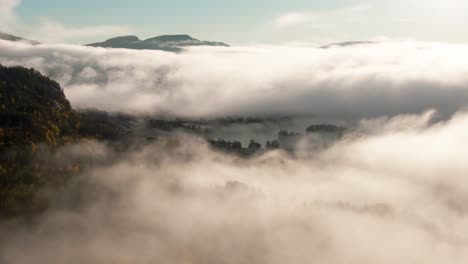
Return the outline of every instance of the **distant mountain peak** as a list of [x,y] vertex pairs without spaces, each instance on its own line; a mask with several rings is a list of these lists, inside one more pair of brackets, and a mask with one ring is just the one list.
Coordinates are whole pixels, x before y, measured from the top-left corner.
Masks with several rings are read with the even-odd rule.
[[127,41],[140,41],[140,40],[137,36],[131,35],[127,35],[129,36],[122,36],[116,37],[106,40],[106,42],[110,42]]
[[371,41],[348,41],[346,42],[332,43],[321,47],[319,48],[326,49],[337,47],[344,47],[362,45],[377,44],[377,42]]
[[183,47],[196,46],[217,46],[230,47],[226,43],[220,42],[203,41],[193,38],[189,35],[185,34],[178,34],[174,35],[163,35],[147,39],[142,41],[136,36],[122,36],[109,39],[103,42],[88,44],[87,46],[99,47],[114,48],[121,48],[141,50],[161,50],[175,52],[179,52],[183,50]]
[[190,36],[186,34],[177,34],[175,35],[163,35],[152,38],[150,38],[144,41],[153,41],[168,42],[187,41],[196,40]]
[[33,45],[37,45],[41,43],[36,41],[35,41],[16,36],[2,32],[0,32],[0,40],[4,40],[17,42],[21,42]]

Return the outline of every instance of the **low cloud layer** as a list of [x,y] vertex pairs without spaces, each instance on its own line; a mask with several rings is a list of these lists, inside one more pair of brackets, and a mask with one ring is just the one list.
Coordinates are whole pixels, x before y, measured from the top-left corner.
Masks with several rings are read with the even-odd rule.
[[444,44],[410,42],[398,43],[394,42],[327,49],[320,49],[313,47],[260,46],[231,48],[195,48],[180,54],[155,51],[139,51],[95,48],[70,45],[50,45],[30,46],[18,43],[0,41],[0,63],[6,65],[20,65],[34,68],[58,81],[75,108],[96,108],[104,110],[137,113],[164,114],[174,116],[202,117],[236,115],[275,115],[314,114],[321,117],[356,119],[403,113],[414,113],[434,109],[447,116],[464,107],[468,99],[468,46]]
[[421,263],[465,263],[468,259],[466,174],[468,167],[466,161],[467,151],[459,147],[468,144],[468,113],[458,113],[450,120],[430,125],[431,113],[420,115],[408,115],[385,119],[363,120],[357,130],[329,149],[311,156],[305,153],[293,157],[281,152],[271,152],[253,159],[245,160],[213,152],[203,141],[183,136],[170,138],[126,154],[117,154],[105,145],[91,142],[63,148],[51,156],[43,155],[47,161],[68,164],[86,161],[94,163],[56,199],[56,205],[31,227],[24,230],[14,225],[0,225],[0,263],[38,264],[54,262],[79,263],[263,263],[267,264],[284,263]]

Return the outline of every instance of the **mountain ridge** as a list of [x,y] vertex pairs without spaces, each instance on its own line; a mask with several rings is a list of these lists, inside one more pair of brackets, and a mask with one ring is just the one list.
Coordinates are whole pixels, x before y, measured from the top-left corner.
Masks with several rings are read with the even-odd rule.
[[27,43],[33,45],[37,45],[41,44],[41,43],[37,41],[24,38],[20,37],[10,34],[3,32],[0,31],[0,40],[5,40],[10,41]]
[[338,47],[347,47],[351,46],[364,45],[376,44],[379,42],[369,41],[345,41],[347,42],[342,42],[332,43],[319,47],[322,49],[328,49]]
[[106,41],[86,44],[86,46],[98,47],[111,48],[123,48],[141,50],[161,50],[166,51],[179,52],[183,50],[183,47],[198,46],[212,46],[229,47],[229,45],[225,43],[221,42],[205,41],[194,38],[189,35],[185,34],[176,34],[174,35],[162,35],[142,40],[136,36],[133,35],[121,36],[108,39]]

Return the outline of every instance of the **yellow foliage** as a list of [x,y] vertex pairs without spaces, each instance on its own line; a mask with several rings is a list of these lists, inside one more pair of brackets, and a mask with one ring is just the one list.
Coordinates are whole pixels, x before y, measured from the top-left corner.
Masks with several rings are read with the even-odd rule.
[[36,144],[34,142],[30,142],[31,144],[31,152],[34,153],[36,152],[37,148]]
[[46,131],[45,136],[47,140],[48,143],[52,145],[56,145],[57,143],[55,136],[53,131],[47,130]]
[[59,136],[60,134],[60,130],[55,124],[51,123],[50,122],[50,127],[52,131],[55,136]]

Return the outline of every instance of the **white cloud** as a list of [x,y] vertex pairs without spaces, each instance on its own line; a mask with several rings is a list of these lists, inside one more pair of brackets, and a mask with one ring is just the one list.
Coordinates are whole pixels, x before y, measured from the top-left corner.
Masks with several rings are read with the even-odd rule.
[[283,14],[279,15],[274,21],[274,25],[279,28],[285,28],[304,25],[316,27],[320,27],[341,24],[344,22],[348,22],[357,19],[362,20],[362,15],[373,7],[371,5],[366,3],[367,4],[361,4],[349,7],[329,10],[312,11],[304,12],[290,12]]
[[163,139],[153,144],[116,155],[107,145],[93,142],[69,146],[41,155],[41,164],[86,164],[86,168],[55,197],[47,192],[52,208],[25,228],[17,221],[0,226],[0,259],[4,263],[176,263],[278,264],[291,263],[349,263],[354,264],[422,263],[429,264],[468,262],[468,223],[467,148],[460,147],[468,144],[468,113],[460,112],[450,120],[430,125],[427,114],[398,116],[388,120],[368,120],[359,135],[350,135],[328,150],[309,156],[293,156],[280,152],[272,152],[245,160],[212,152],[202,140],[183,137]]
[[38,23],[37,28],[29,34],[31,38],[40,40],[46,42],[78,42],[89,41],[104,36],[111,37],[128,34],[131,32],[131,28],[127,26],[98,25],[83,27],[66,26],[57,21],[46,18],[41,18]]
[[132,30],[129,26],[113,25],[76,26],[71,26],[65,25],[59,21],[45,17],[34,18],[34,25],[27,24],[16,15],[15,8],[21,4],[22,0],[0,0],[0,31],[13,34],[43,42],[69,42],[76,43],[91,42],[97,39],[102,40],[102,38],[111,37],[128,34]]
[[10,30],[12,26],[14,26],[17,22],[17,17],[15,13],[15,9],[21,2],[21,0],[0,0],[0,31],[3,30]]
[[281,15],[276,19],[275,24],[279,27],[287,27],[299,24],[304,24],[302,23],[308,22],[313,19],[313,15],[304,13],[299,13],[291,12],[293,13],[288,13]]
[[180,54],[157,51],[143,51],[94,48],[69,45],[51,45],[29,46],[18,43],[0,42],[0,63],[7,65],[21,65],[35,68],[59,82],[75,108],[91,107],[111,111],[120,111],[132,113],[148,113],[198,117],[236,115],[273,115],[313,114],[323,117],[350,119],[404,113],[413,113],[435,108],[443,114],[448,115],[464,107],[468,101],[468,46],[462,45],[410,42],[390,42],[341,48],[321,49],[313,47],[265,46],[234,48],[195,48]]

